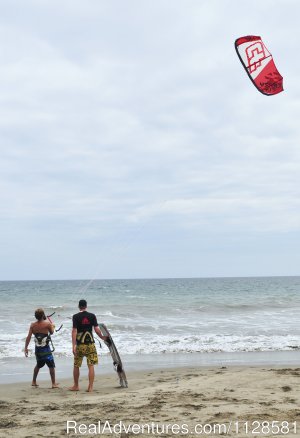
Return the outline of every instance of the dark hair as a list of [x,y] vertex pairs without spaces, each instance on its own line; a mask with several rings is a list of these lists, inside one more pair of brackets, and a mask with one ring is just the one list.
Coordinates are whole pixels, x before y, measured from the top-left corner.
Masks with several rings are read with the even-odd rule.
[[44,311],[42,308],[37,308],[39,309],[36,309],[35,313],[35,317],[38,321],[45,320],[46,318]]
[[79,307],[81,309],[83,309],[87,307],[87,301],[83,299],[82,298],[79,302],[78,308]]

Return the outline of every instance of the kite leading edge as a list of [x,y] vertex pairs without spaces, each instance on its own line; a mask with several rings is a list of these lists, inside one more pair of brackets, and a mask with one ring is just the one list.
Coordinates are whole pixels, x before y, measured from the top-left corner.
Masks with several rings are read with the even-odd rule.
[[267,49],[260,36],[253,36],[251,35],[238,38],[235,42],[235,48],[240,60],[252,82],[260,92],[266,95],[274,95],[283,91],[283,78],[278,71],[276,67],[271,54]]

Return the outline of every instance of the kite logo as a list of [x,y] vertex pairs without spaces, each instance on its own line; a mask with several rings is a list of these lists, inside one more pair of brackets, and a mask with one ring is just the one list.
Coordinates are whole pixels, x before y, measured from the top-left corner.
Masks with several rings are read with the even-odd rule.
[[248,64],[250,70],[250,74],[257,70],[257,68],[261,67],[261,60],[265,59],[266,57],[265,51],[262,42],[259,41],[247,47],[246,52]]

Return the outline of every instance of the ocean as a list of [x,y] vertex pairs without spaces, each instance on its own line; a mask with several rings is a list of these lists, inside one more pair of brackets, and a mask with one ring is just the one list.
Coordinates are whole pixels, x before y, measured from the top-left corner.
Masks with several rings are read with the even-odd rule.
[[[126,357],[128,362],[145,364],[162,363],[163,356],[175,359],[185,358],[183,363],[192,363],[195,357],[215,357],[221,354],[241,355],[247,352],[298,352],[296,358],[300,359],[300,277],[261,277],[257,278],[162,279],[157,279],[74,281],[36,281],[0,282],[0,297],[3,309],[0,318],[0,362],[3,370],[10,370],[10,375],[19,372],[26,360],[24,356],[24,344],[30,323],[34,320],[34,310],[38,307],[43,307],[47,315],[55,312],[52,318],[57,327],[63,325],[60,331],[53,335],[56,359],[63,358],[71,363],[72,352],[71,343],[72,314],[76,313],[79,299],[84,298],[88,301],[88,310],[96,314],[98,321],[107,324],[122,357]],[[31,356],[34,357],[34,343],[30,342]],[[107,350],[104,345],[100,353],[107,356]]]

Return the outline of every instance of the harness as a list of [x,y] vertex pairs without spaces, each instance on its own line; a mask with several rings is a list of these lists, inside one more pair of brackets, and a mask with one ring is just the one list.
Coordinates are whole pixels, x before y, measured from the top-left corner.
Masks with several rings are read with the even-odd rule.
[[46,334],[39,333],[35,333],[34,336],[34,341],[36,346],[39,347],[44,347],[49,345],[50,340],[50,336]]
[[[55,350],[52,341],[51,336],[48,334],[47,334],[38,333],[34,334],[34,341],[37,348],[41,348],[49,346],[50,343],[50,352],[52,352]],[[38,352],[38,356],[39,355],[49,354],[49,352]]]
[[83,331],[85,332],[78,332],[76,338],[77,344],[88,344],[95,343],[95,341],[92,333],[88,331]]

